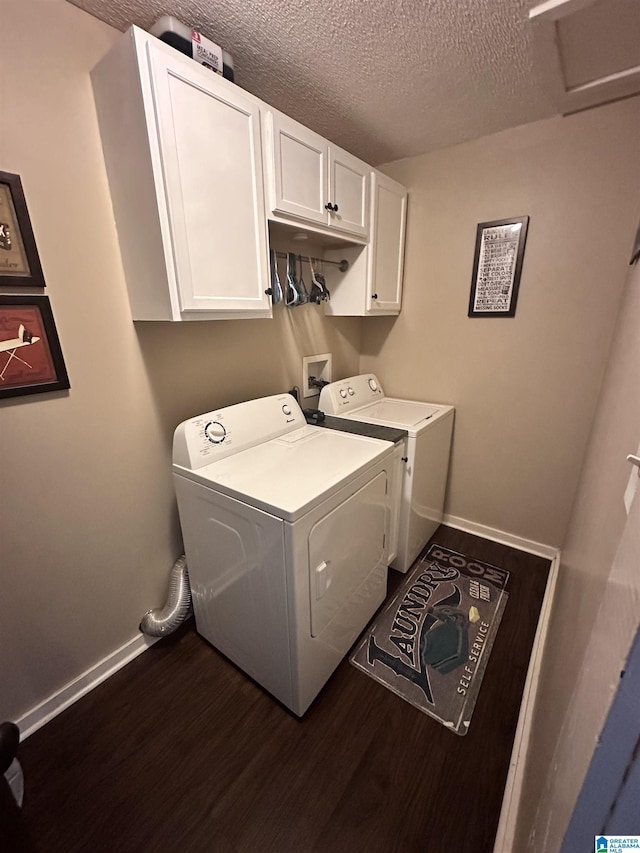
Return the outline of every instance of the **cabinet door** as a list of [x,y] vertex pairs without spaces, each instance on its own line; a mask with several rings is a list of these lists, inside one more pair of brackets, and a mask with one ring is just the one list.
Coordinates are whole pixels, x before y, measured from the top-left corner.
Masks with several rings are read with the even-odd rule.
[[320,224],[326,225],[328,220],[326,205],[327,179],[327,141],[281,113],[269,112],[267,117],[271,151],[271,182],[270,205],[272,211],[290,215]]
[[379,172],[373,172],[371,181],[372,187],[371,212],[371,237],[369,257],[368,286],[367,296],[369,313],[384,312],[399,312],[401,304],[406,217],[407,191],[404,187]]
[[330,223],[332,228],[364,237],[368,237],[369,229],[368,215],[369,209],[369,175],[372,168],[347,152],[331,145],[329,149],[330,168],[329,187],[329,203],[338,208],[330,212]]
[[149,42],[147,47],[161,156],[163,177],[181,312],[251,312],[253,316],[271,316],[270,303],[265,291],[269,284],[266,216],[264,211],[263,180],[258,106],[231,85],[200,69],[192,70]]

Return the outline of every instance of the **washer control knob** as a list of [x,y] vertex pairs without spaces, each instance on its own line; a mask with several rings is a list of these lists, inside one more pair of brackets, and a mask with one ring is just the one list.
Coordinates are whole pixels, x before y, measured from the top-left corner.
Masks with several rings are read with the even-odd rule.
[[291,407],[286,404],[282,406],[282,410],[285,416],[290,416],[291,414]]
[[344,399],[346,399],[347,395],[347,391],[345,389],[341,389],[339,393],[340,393],[340,396]]
[[378,390],[378,386],[376,381],[373,379],[369,379],[368,383],[370,388],[374,392]]
[[206,437],[212,444],[218,444],[223,443],[227,435],[226,429],[222,423],[218,421],[213,421],[206,424],[204,432]]
[[348,392],[349,396],[353,396],[355,393],[354,389],[352,387],[348,387]]

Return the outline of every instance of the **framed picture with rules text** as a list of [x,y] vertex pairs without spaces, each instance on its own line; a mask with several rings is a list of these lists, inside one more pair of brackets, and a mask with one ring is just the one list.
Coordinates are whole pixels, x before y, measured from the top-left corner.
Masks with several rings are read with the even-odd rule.
[[515,315],[529,220],[528,216],[480,223],[477,228],[473,271],[468,313],[468,317],[514,317]]

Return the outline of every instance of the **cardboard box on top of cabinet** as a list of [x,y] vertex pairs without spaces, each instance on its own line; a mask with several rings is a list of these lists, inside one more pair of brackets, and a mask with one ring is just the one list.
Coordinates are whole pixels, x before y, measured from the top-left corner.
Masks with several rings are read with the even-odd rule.
[[166,15],[160,18],[151,28],[149,32],[161,40],[213,71],[234,83],[234,75],[233,60],[230,54],[198,31],[187,26],[172,16]]

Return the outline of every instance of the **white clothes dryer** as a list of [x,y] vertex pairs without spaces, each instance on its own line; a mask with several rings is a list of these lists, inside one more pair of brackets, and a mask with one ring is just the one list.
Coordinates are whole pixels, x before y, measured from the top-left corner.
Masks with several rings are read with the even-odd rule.
[[282,394],[250,401],[197,416],[179,425],[174,435],[173,456],[174,479],[198,633],[299,716],[304,713],[386,596],[391,483],[394,470],[394,444],[386,441],[309,426],[293,396]]
[[442,521],[447,482],[455,407],[386,397],[375,374],[363,374],[328,384],[320,391],[319,408],[328,414],[363,422],[395,427],[407,430],[404,476],[401,491],[397,553],[390,566],[398,571],[406,573]]

